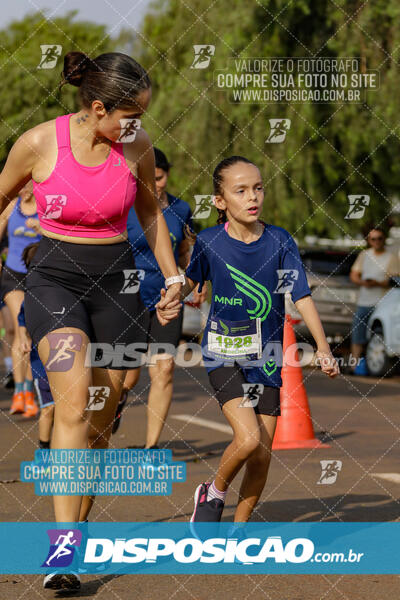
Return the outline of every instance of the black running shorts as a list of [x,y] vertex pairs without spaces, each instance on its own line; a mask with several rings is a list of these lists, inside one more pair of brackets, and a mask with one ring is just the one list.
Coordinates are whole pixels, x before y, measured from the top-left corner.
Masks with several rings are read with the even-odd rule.
[[[117,351],[124,353],[124,346],[131,344],[145,345],[147,338],[149,316],[139,294],[140,280],[135,265],[130,244],[126,242],[106,245],[78,244],[56,240],[45,236],[41,240],[30,266],[26,280],[25,310],[26,324],[34,345],[38,345],[41,339],[50,332],[65,327],[72,327],[84,330],[90,341],[98,347],[104,345],[112,358]],[[127,367],[117,366],[111,359],[111,365],[99,364],[100,367],[122,369]]]
[[240,399],[239,402],[244,406],[253,407],[256,413],[274,416],[280,416],[280,388],[268,386],[252,383],[246,394],[243,385],[248,384],[242,371],[236,362],[233,366],[223,366],[213,370],[209,374],[209,379],[210,383],[213,388],[221,409],[224,404],[233,399]]
[[155,310],[150,311],[149,327],[147,341],[150,346],[150,350],[152,351],[152,344],[154,348],[154,353],[166,353],[175,355],[182,333],[183,311],[183,306],[178,317],[170,322],[165,326],[161,325],[157,317]]

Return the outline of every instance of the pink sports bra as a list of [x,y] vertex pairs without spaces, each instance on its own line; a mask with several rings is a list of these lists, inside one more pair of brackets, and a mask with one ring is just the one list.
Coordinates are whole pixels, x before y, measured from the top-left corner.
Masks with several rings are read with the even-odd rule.
[[55,168],[47,179],[40,183],[33,181],[33,192],[36,199],[38,215],[41,227],[47,231],[70,236],[93,238],[106,238],[116,236],[124,232],[126,228],[128,213],[135,200],[137,188],[136,180],[126,163],[123,153],[123,144],[112,143],[110,154],[104,163],[93,167],[85,166],[77,162],[71,150],[69,125],[71,114],[56,118],[56,129],[58,152]]

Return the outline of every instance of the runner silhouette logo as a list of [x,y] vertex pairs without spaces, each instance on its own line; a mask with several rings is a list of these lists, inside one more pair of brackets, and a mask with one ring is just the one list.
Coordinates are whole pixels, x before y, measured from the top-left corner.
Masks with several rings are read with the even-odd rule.
[[82,533],[76,529],[52,529],[47,531],[50,542],[50,546],[47,557],[41,566],[46,568],[51,567],[57,568],[66,567],[72,564],[76,550],[80,546],[82,538]]
[[192,69],[204,69],[208,67],[210,63],[212,57],[215,53],[215,45],[193,45],[194,52],[195,54],[194,59],[190,67]]
[[291,124],[291,119],[279,119],[273,118],[275,119],[269,119],[269,122],[271,130],[267,139],[265,143],[281,143],[285,141],[286,135],[290,128]]
[[142,269],[124,269],[123,271],[125,280],[122,288],[120,293],[129,293],[133,294],[139,292],[140,282],[144,279],[145,271]]
[[193,212],[192,219],[207,219],[210,215],[213,204],[213,196],[209,194],[209,195],[194,195],[195,203],[195,208]]
[[62,51],[62,46],[53,44],[45,44],[40,46],[42,55],[38,66],[36,67],[39,69],[52,69],[56,66],[58,59],[61,55]]
[[56,194],[52,195],[45,195],[46,201],[46,208],[43,216],[48,219],[58,219],[61,217],[63,208],[66,204],[67,200],[67,196],[60,194]]
[[244,395],[239,407],[247,407],[254,408],[258,405],[259,401],[264,389],[264,385],[262,384],[247,383],[242,385]]
[[88,391],[89,389],[89,398],[86,410],[100,410],[104,407],[106,400],[110,394],[110,388],[107,386],[89,386]]
[[348,195],[349,207],[347,214],[345,215],[345,219],[359,219],[363,217],[367,206],[369,206],[370,202],[370,196],[366,195]]
[[316,484],[332,484],[336,482],[338,475],[342,468],[342,461],[338,460],[321,460],[320,462],[322,471],[320,477]]
[[56,372],[65,372],[72,368],[75,357],[75,352],[80,351],[82,344],[82,339],[80,334],[60,333],[50,333],[46,336],[49,343],[50,349],[48,359],[45,367],[47,371]]
[[278,278],[278,282],[274,293],[281,293],[283,294],[287,292],[292,292],[295,281],[298,279],[299,274],[298,270],[294,269],[278,269],[277,272]]
[[133,118],[122,118],[118,121],[120,122],[120,135],[117,140],[117,142],[122,143],[130,143],[135,140],[137,131],[141,128],[141,120]]

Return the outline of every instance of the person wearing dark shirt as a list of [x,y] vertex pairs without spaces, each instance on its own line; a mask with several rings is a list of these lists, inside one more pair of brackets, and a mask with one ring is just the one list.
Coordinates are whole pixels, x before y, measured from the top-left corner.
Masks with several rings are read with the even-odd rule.
[[[164,284],[164,279],[133,208],[128,215],[127,229],[135,260],[137,280],[141,297],[150,314],[147,341],[151,358],[149,373],[151,381],[147,406],[147,427],[145,448],[156,448],[164,425],[172,399],[173,385],[174,358],[182,332],[183,310],[177,318],[163,327],[157,319],[155,307],[160,298],[160,290]],[[185,268],[189,262],[190,252],[189,238],[192,230],[192,217],[189,205],[166,190],[170,166],[167,158],[161,150],[154,147],[156,172],[156,190],[166,223],[169,230],[172,246],[176,262],[179,267]],[[113,432],[117,431],[120,423],[122,411],[126,403],[128,393],[136,384],[140,375],[140,368],[128,370],[126,375],[121,400],[117,409]],[[195,296],[194,301],[199,303],[205,300],[206,292],[201,295]]]
[[[182,291],[184,296],[197,284],[201,287],[207,279],[212,285],[212,302],[202,341],[203,358],[215,396],[233,431],[233,440],[225,450],[213,481],[200,484],[195,491],[195,505],[191,520],[191,528],[194,535],[198,535],[197,522],[218,522],[221,518],[228,486],[244,464],[246,468],[234,520],[240,523],[247,522],[259,499],[267,479],[276,420],[280,412],[280,398],[283,333],[285,313],[284,292],[288,291],[316,342],[318,359],[324,372],[331,377],[338,375],[338,366],[330,351],[319,317],[312,299],[301,259],[295,241],[285,229],[260,221],[264,196],[261,174],[252,162],[240,156],[234,156],[222,161],[214,171],[214,203],[220,214],[219,225],[204,230],[197,237],[190,263],[186,270],[187,282]],[[179,302],[175,301],[156,308],[167,319],[175,318],[179,310]],[[161,290],[162,299],[166,290]]]

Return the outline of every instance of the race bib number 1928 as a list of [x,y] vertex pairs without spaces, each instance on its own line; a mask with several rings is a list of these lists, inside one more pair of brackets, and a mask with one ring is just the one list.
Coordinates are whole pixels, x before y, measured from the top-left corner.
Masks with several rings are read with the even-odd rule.
[[262,353],[261,326],[261,322],[259,318],[251,320],[237,321],[229,321],[215,317],[211,317],[210,326],[208,333],[207,343],[207,354],[218,357],[231,359],[246,358],[260,358]]

